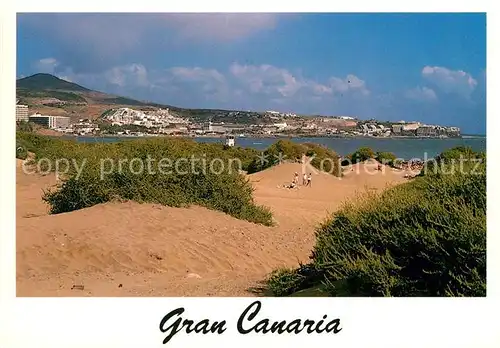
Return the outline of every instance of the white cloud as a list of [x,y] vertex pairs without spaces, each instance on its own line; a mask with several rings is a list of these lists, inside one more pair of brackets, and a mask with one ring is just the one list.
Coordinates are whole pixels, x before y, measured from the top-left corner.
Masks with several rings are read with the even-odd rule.
[[56,76],[59,78],[69,82],[76,82],[68,75],[63,75],[57,74]]
[[150,89],[155,86],[149,81],[148,70],[141,64],[134,63],[126,65],[117,66],[99,73],[75,73],[70,67],[60,71],[57,71],[53,74],[62,79],[82,85],[82,86],[101,91],[107,91],[110,93],[120,93],[129,94],[135,90],[140,89]]
[[145,67],[141,64],[134,64],[136,63],[128,65],[115,67],[105,72],[104,76],[109,83],[116,85],[120,87],[131,86],[146,87],[150,86],[148,79],[148,73]]
[[461,70],[451,70],[447,68],[434,66],[435,67],[425,66],[422,70],[422,74],[424,78],[435,85],[445,93],[454,93],[459,94],[465,97],[469,97],[476,87],[478,82],[468,73]]
[[57,75],[63,78],[93,89],[139,98],[161,100],[173,104],[195,107],[194,100],[201,100],[210,102],[217,107],[230,104],[248,108],[259,108],[270,107],[275,104],[284,105],[297,105],[301,103],[324,103],[332,105],[342,100],[348,102],[344,97],[359,95],[364,96],[369,94],[365,81],[352,74],[342,78],[336,77],[326,78],[324,83],[305,78],[299,74],[295,74],[286,69],[273,66],[268,64],[258,65],[243,65],[236,63],[229,66],[227,70],[221,71],[214,69],[198,67],[174,67],[164,70],[157,70],[149,71],[144,65],[136,63],[114,67],[103,72],[90,74],[74,73],[72,69],[60,70]]
[[269,65],[251,66],[253,65],[241,65],[234,62],[230,67],[230,72],[243,86],[248,88],[250,92],[256,93],[273,94],[277,93],[284,97],[288,97],[293,95],[301,88],[305,86],[305,81],[298,81],[289,71]]
[[358,91],[363,95],[367,95],[370,93],[366,86],[365,81],[360,79],[355,75],[349,74],[346,78],[342,79],[337,77],[330,78],[330,84],[332,91],[339,93],[343,93],[351,91]]
[[43,58],[34,63],[33,66],[36,71],[36,72],[43,73],[48,73],[53,74],[56,68],[59,64],[59,62],[54,58]]
[[214,69],[206,69],[198,67],[191,68],[185,67],[173,67],[168,70],[172,75],[179,78],[187,81],[198,82],[204,82],[211,81],[220,83],[224,83],[225,79],[223,75]]
[[430,88],[426,87],[416,87],[406,92],[405,95],[407,98],[419,101],[435,101],[437,100],[437,96],[434,90]]
[[242,65],[235,63],[230,66],[230,73],[242,84],[248,88],[250,92],[257,93],[262,93],[287,98],[292,97],[298,94],[312,96],[325,96],[353,92],[359,92],[364,95],[370,94],[364,81],[353,75],[349,75],[344,79],[332,76],[326,84],[294,75],[289,70],[268,65],[253,66],[255,65]]
[[229,86],[225,76],[215,69],[207,69],[199,67],[173,67],[160,74],[161,78],[154,83],[161,89],[175,91],[188,95],[199,96],[206,100],[226,101],[230,93]]

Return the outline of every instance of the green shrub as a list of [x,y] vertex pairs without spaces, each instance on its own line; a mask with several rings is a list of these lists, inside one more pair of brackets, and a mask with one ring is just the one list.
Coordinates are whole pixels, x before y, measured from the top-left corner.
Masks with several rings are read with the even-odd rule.
[[23,160],[27,158],[28,154],[28,152],[26,148],[23,144],[22,142],[16,142],[16,157],[17,159],[21,159]]
[[434,158],[426,162],[419,176],[430,175],[434,175],[442,173],[447,174],[457,171],[468,171],[473,170],[481,163],[486,163],[486,152],[474,152],[471,147],[459,146],[445,151]]
[[262,153],[265,159],[263,162],[260,156],[254,156],[252,161],[248,164],[248,173],[254,173],[260,171],[275,165],[279,164],[280,159],[284,161],[299,161],[305,155],[311,158],[310,164],[317,169],[324,171],[336,176],[341,176],[341,170],[338,156],[334,151],[320,145],[310,143],[300,144],[287,140],[279,140]]
[[298,273],[296,269],[281,268],[274,271],[270,274],[267,280],[267,284],[270,291],[276,296],[287,296],[303,288],[304,277]]
[[263,157],[255,157],[248,167],[248,173],[254,173],[266,169],[275,165],[279,164],[280,160],[296,160],[301,159],[303,155],[307,152],[307,148],[303,145],[292,142],[288,140],[279,140],[264,151],[262,154]]
[[[411,182],[392,188],[379,195],[369,194],[363,202],[350,202],[317,230],[317,240],[311,258],[313,267],[323,273],[322,279],[316,279],[317,284],[322,283],[331,296],[486,296],[486,171],[483,163],[477,173],[461,172],[420,177]],[[288,287],[291,292],[306,288],[288,280],[295,272],[289,271],[282,283],[294,285]],[[274,289],[281,281],[276,274],[268,285]],[[281,284],[281,290],[274,294],[289,294]]]
[[450,163],[451,161],[458,160],[462,158],[476,158],[477,154],[473,151],[471,147],[462,146],[459,146],[452,148],[443,152],[439,155],[436,158],[437,162],[439,163],[443,162],[446,163]]
[[36,125],[30,122],[22,121],[20,121],[16,123],[16,130],[26,132],[33,132],[34,129]]
[[351,155],[350,156],[352,163],[356,163],[365,161],[369,159],[375,158],[375,154],[373,150],[371,148],[367,147],[361,147],[355,152]]
[[297,269],[281,268],[274,271],[268,276],[267,281],[268,289],[274,296],[288,296],[293,294],[300,290],[307,289],[319,282],[324,277],[322,269],[318,269],[313,265],[302,265]]
[[28,98],[56,98],[64,102],[71,102],[86,103],[86,99],[78,94],[71,92],[67,92],[51,90],[37,90],[18,88],[16,92],[16,96],[23,99]]
[[351,164],[352,164],[351,154],[350,156],[350,154],[346,156],[342,159],[341,164],[341,166],[347,166]]
[[314,167],[320,170],[327,172],[336,176],[341,176],[341,169],[339,161],[339,156],[332,150],[320,145],[311,143],[306,143],[303,145],[307,148],[306,155],[312,157],[311,164]]
[[394,166],[397,158],[396,159],[396,155],[390,152],[377,152],[375,158],[377,161],[383,164],[391,166]]

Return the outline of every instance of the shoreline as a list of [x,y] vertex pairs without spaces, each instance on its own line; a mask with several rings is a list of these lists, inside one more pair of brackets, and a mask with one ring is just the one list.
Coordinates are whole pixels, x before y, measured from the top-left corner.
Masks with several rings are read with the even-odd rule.
[[[438,140],[461,139],[486,139],[486,136],[466,135],[458,137],[441,137],[419,136],[400,136],[378,137],[368,136],[352,135],[276,135],[265,135],[254,134],[250,135],[244,135],[243,137],[235,135],[235,138],[247,138],[270,139],[289,139],[293,138],[306,139],[322,138],[345,139],[371,139],[380,140],[385,139],[392,140],[390,139],[405,140],[421,140],[434,139]],[[134,135],[113,134],[97,135],[86,135],[64,134],[64,133],[60,136],[68,138],[77,138],[92,139],[99,138],[131,138],[135,139],[148,138],[183,138],[194,139],[198,138],[217,139],[224,139],[227,135],[198,135],[194,136],[186,135],[159,135],[147,134],[142,136]]]

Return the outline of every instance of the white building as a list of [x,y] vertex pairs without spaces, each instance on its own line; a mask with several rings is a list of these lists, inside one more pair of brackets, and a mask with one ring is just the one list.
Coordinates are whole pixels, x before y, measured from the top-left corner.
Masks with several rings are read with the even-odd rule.
[[318,128],[317,124],[311,123],[305,126],[301,127],[301,129],[306,130],[314,130]]
[[277,128],[279,129],[277,130],[285,130],[283,129],[287,128],[287,123],[285,122],[283,123],[276,123],[272,125]]
[[225,144],[228,146],[233,147],[235,146],[235,139],[234,135],[227,135],[225,140]]
[[29,121],[28,110],[28,106],[26,105],[22,105],[18,104],[17,106],[16,104],[16,122],[24,121],[27,122]]
[[420,127],[420,123],[412,123],[410,124],[405,124],[402,129],[404,131],[415,131]]
[[72,129],[74,133],[82,135],[94,132],[94,131],[98,131],[100,129],[98,127],[89,122],[84,122],[83,120],[79,120],[81,121],[77,123],[72,125]]
[[212,123],[210,120],[207,125],[204,128],[205,132],[208,133],[223,133],[227,132],[227,128],[224,126],[224,122],[216,123]]
[[154,126],[161,127],[166,127],[171,125],[184,124],[189,124],[187,120],[171,115],[168,109],[160,109],[152,111],[144,111],[127,108],[119,108],[108,113],[103,116],[103,119],[110,121],[114,124],[121,125],[132,124],[144,126],[149,128]]
[[29,121],[36,124],[52,129],[61,128],[69,128],[70,124],[70,117],[60,116],[42,115],[37,113],[33,115],[29,116]]

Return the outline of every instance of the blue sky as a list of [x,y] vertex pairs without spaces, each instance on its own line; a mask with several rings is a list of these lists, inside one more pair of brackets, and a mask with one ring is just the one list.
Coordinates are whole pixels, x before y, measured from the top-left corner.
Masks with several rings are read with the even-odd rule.
[[402,120],[458,126],[467,133],[486,133],[486,16],[482,14],[188,14],[153,14],[18,14],[17,77],[27,76],[39,72],[46,72],[101,91],[184,107],[194,107],[289,111],[302,114],[345,115],[394,121]]

